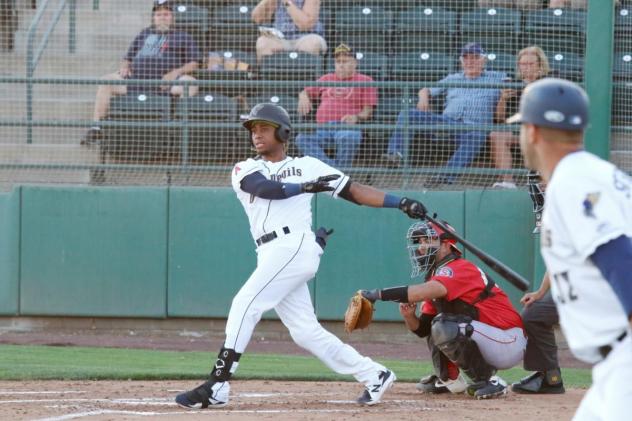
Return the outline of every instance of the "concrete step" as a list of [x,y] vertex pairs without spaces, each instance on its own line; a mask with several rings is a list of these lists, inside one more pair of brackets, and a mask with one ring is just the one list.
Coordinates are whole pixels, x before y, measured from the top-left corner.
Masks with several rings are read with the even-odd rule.
[[[33,135],[32,144],[79,145],[80,140],[86,131],[86,128],[77,128],[33,127]],[[14,127],[0,126],[0,144],[7,143],[21,143],[26,144],[27,140],[27,127]]]
[[[41,98],[36,95],[33,104],[33,120],[51,120],[55,119],[64,120],[90,120],[92,117],[94,103],[94,99],[84,98],[65,99],[61,100],[57,98]],[[0,102],[0,114],[3,119],[24,119],[26,116],[26,99],[23,97],[10,102],[4,101]]]

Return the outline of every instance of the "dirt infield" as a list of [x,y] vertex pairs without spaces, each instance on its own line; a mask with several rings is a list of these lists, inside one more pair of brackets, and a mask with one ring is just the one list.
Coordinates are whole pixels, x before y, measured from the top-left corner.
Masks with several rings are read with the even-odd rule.
[[512,420],[564,421],[571,418],[583,395],[584,390],[570,390],[565,395],[527,396],[509,393],[506,397],[487,401],[478,401],[464,395],[426,395],[418,393],[412,383],[396,383],[380,405],[368,408],[357,405],[354,400],[362,391],[361,385],[354,383],[263,381],[237,381],[232,383],[231,402],[225,408],[212,410],[185,410],[174,404],[173,399],[178,392],[195,386],[195,382],[187,381],[138,382],[86,381],[33,381],[29,382],[0,382],[0,418],[15,420],[45,420],[58,421],[76,419],[103,420],[179,420],[225,419],[230,420],[272,419],[277,420],[346,420],[371,419],[390,420],[430,419],[434,421],[477,420]]

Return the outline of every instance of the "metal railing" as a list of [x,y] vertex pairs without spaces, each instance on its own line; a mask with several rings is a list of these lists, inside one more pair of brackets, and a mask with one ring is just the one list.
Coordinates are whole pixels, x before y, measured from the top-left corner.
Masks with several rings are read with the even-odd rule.
[[[44,0],[40,4],[34,17],[29,27],[27,36],[26,69],[27,86],[26,95],[26,118],[28,122],[32,122],[33,118],[33,77],[38,63],[49,41],[50,37],[61,17],[67,5],[69,10],[69,20],[68,49],[70,53],[75,53],[76,49],[76,0],[60,0],[52,18],[44,32],[42,39],[39,44],[35,48],[35,36],[40,22],[51,0]],[[27,125],[27,143],[32,143],[32,125]]]

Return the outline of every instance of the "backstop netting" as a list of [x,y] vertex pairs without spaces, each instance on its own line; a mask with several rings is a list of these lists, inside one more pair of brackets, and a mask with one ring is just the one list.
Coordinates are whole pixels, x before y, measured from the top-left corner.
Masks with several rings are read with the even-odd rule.
[[[523,86],[549,74],[583,83],[587,5],[580,0],[436,0],[414,1],[386,0],[287,0],[169,1],[170,11],[150,0],[49,0],[0,0],[0,182],[6,188],[16,183],[72,183],[102,185],[184,185],[227,186],[233,164],[256,154],[241,121],[255,103],[269,102],[284,106],[293,120],[293,133],[287,149],[290,156],[312,155],[364,182],[380,187],[417,189],[508,188],[525,185],[525,173],[518,147],[517,128],[503,123],[516,109]],[[630,171],[630,70],[632,49],[627,4],[618,2],[614,52],[613,159]]]

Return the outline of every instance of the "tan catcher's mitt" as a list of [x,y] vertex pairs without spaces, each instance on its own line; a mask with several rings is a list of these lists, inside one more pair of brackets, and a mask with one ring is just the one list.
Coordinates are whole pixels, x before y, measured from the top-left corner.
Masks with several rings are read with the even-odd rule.
[[356,329],[364,329],[371,323],[373,315],[374,309],[373,303],[361,295],[359,290],[350,300],[348,307],[345,313],[345,332],[350,333]]

